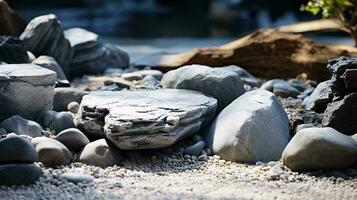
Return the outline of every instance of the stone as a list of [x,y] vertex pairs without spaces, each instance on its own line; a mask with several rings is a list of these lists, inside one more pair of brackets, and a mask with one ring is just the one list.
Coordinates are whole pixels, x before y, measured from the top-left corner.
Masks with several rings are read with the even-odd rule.
[[222,110],[233,101],[245,92],[244,88],[239,75],[231,71],[219,68],[211,68],[207,66],[199,65],[188,65],[180,68],[176,70],[172,70],[165,74],[161,81],[161,85],[165,88],[186,89],[194,90],[199,91],[205,94],[213,97],[218,100],[217,112],[220,112]]
[[8,185],[6,186],[13,185],[24,185],[31,184],[38,180],[39,178],[43,173],[41,168],[36,164],[25,164],[21,163],[23,164],[4,164],[0,165],[0,177],[1,177],[0,181],[0,185]]
[[286,83],[276,83],[278,84],[274,84],[273,89],[273,93],[277,96],[284,98],[292,97],[295,98],[300,94],[299,90],[298,90]]
[[67,107],[68,111],[69,111],[74,114],[77,114],[78,111],[80,106],[77,102],[73,101],[74,102],[70,102]]
[[68,109],[68,104],[72,102],[76,102],[80,104],[83,96],[88,94],[88,92],[80,90],[75,88],[59,87],[60,88],[55,88],[54,92],[53,109],[55,111],[59,111],[57,112],[63,111],[67,111]]
[[36,151],[33,145],[27,140],[21,137],[17,136],[7,136],[7,137],[0,139],[0,164],[13,163],[32,163],[37,161],[38,156]]
[[82,28],[70,28],[72,29],[65,30],[64,35],[65,33],[65,37],[69,40],[72,47],[75,52],[79,50],[83,50],[94,47],[98,44],[98,35],[92,32],[86,30]]
[[123,160],[118,150],[104,139],[100,139],[90,143],[86,145],[82,151],[79,156],[79,162],[81,162],[85,164],[90,165],[98,166],[103,168],[116,165],[120,165],[121,164]]
[[49,139],[44,139],[36,145],[36,150],[38,153],[38,161],[42,163],[46,166],[53,167],[64,165],[68,165],[72,159],[72,155],[70,151],[60,142],[56,140],[48,138]]
[[328,106],[323,114],[322,123],[323,126],[331,127],[344,134],[351,135],[355,134],[357,131],[357,118],[353,116],[357,116],[357,104],[356,106],[357,98],[357,93],[352,93],[343,97],[343,99],[334,101],[332,103],[328,104]]
[[22,41],[17,38],[10,36],[0,36],[0,61],[7,62],[5,63],[12,64],[27,63],[29,60],[29,56],[28,58],[27,52],[24,45]]
[[289,124],[287,115],[276,97],[270,92],[262,89],[258,89],[244,94],[234,101],[219,114],[211,126],[206,138],[208,146],[212,149],[214,154],[219,156],[226,160],[240,162],[255,163],[258,161],[266,162],[279,160],[284,149],[288,143],[290,138],[289,133]]
[[39,137],[33,138],[31,140],[32,145],[36,147],[40,142],[48,141],[50,138],[43,136]]
[[294,136],[285,149],[283,153],[282,158],[284,165],[295,171],[307,170],[330,169],[345,169],[351,167],[357,160],[357,142],[350,137],[343,134],[329,127],[324,128],[309,128],[301,130]]
[[259,80],[258,80],[250,73],[244,69],[236,65],[230,65],[228,66],[222,67],[222,69],[225,69],[236,73],[240,76],[243,83],[252,87],[258,87],[260,84]]
[[327,107],[328,103],[332,102],[333,95],[332,93],[331,86],[331,82],[329,81],[330,80],[319,83],[318,85],[310,96],[310,97],[306,103],[306,109],[308,110],[312,110],[319,113],[323,113]]
[[190,155],[199,156],[200,153],[203,149],[205,145],[204,141],[198,141],[198,142],[192,145],[185,148],[183,153],[187,155]]
[[296,89],[300,92],[304,92],[308,87],[308,86],[299,80],[297,79],[291,79],[287,81],[290,86]]
[[274,79],[270,80],[261,85],[261,87],[259,88],[267,90],[271,92],[273,92],[274,88],[274,85],[277,84],[284,84],[288,85],[288,84],[285,80],[279,79]]
[[38,137],[42,135],[42,126],[37,123],[33,121],[27,120],[17,115],[15,115],[11,117],[6,119],[0,123],[0,127],[4,128],[8,131],[6,132],[13,132],[17,134],[18,135],[26,135],[32,137]]
[[86,184],[94,182],[94,178],[91,176],[86,174],[75,172],[67,172],[60,175],[60,177],[69,182],[71,182],[75,184],[82,183],[82,184]]
[[354,139],[357,143],[357,133],[355,134],[352,136],[351,135],[352,139]]
[[142,80],[143,78],[143,76],[141,74],[133,72],[129,73],[125,73],[121,75],[121,78],[125,79],[123,80],[131,81],[135,81]]
[[84,147],[85,146],[90,143],[89,139],[79,130],[75,128],[71,128],[60,132],[56,137],[56,140],[60,142],[65,145],[68,149],[74,152],[79,153]]
[[312,128],[316,126],[313,124],[299,124],[296,128],[295,134],[296,133],[303,129],[308,128]]
[[29,63],[32,63],[35,59],[36,61],[36,56],[32,53],[33,52],[27,51],[27,53],[29,60],[28,59]]
[[18,36],[22,33],[26,26],[26,21],[16,12],[9,7],[8,3],[4,0],[0,0],[0,27],[1,27],[0,31],[0,35],[7,35]]
[[64,70],[66,72],[67,67],[72,59],[73,54],[73,50],[68,40],[64,36],[64,35],[61,23],[54,14],[50,14],[37,17],[31,20],[24,31],[20,36],[20,38],[24,43],[27,49],[33,53],[37,56],[45,55],[53,57]]
[[115,144],[120,149],[126,150],[135,149],[151,149],[167,147],[182,139],[193,135],[206,126],[214,116],[217,103],[215,99],[206,96],[199,92],[186,90],[174,89],[159,89],[157,90],[129,91],[123,91],[111,92],[107,91],[93,92],[83,97],[77,123],[88,137],[101,138],[105,136]]
[[73,128],[75,128],[74,120],[72,114],[69,112],[58,112],[50,110],[51,111],[47,111],[44,115],[44,125],[57,133],[58,133],[66,129]]
[[9,64],[7,65],[2,65],[0,68],[0,121],[12,116],[13,115],[19,115],[27,119],[38,121],[40,121],[44,112],[51,109],[53,100],[54,93],[53,89],[56,81],[56,73],[50,70],[31,64]]
[[136,73],[139,74],[144,77],[144,78],[148,76],[152,76],[156,78],[157,80],[161,80],[163,76],[163,73],[161,71],[157,70],[154,70],[149,69],[145,70],[140,70],[132,73]]
[[62,69],[56,61],[55,59],[49,56],[41,56],[32,62],[32,64],[38,65],[42,67],[53,71],[57,73],[57,79],[56,86],[59,87],[69,87],[70,85],[70,83],[67,78],[65,74]]
[[146,87],[154,89],[158,89],[160,86],[160,81],[153,76],[151,75],[147,75],[149,76],[145,76],[140,82],[140,85]]

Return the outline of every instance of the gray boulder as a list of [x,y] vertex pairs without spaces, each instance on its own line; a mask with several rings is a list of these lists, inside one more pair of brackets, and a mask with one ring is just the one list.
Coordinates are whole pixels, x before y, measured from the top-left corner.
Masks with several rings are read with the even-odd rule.
[[18,135],[26,135],[32,137],[38,137],[42,135],[42,126],[37,123],[33,121],[27,120],[17,115],[15,115],[11,117],[6,119],[2,122],[0,123],[0,127],[1,127],[7,130],[7,132],[12,132]]
[[2,65],[0,68],[0,121],[5,119],[14,115],[19,115],[27,119],[38,121],[40,121],[44,112],[51,109],[53,100],[54,91],[53,91],[56,80],[56,73],[50,70],[31,64],[15,64],[13,65]]
[[65,145],[68,149],[77,153],[81,151],[83,148],[85,146],[90,143],[89,139],[79,130],[74,128],[70,128],[60,132],[56,137],[56,140],[60,142]]
[[164,75],[161,81],[161,85],[165,88],[186,89],[194,90],[199,91],[205,94],[213,97],[217,99],[218,103],[217,112],[219,112],[241,95],[244,94],[245,90],[238,74],[231,71],[220,68],[212,68],[207,66],[199,65],[188,65],[175,70],[170,71]]
[[331,88],[331,81],[325,81],[320,83],[319,83],[317,87],[315,89],[306,103],[306,109],[308,110],[312,110],[319,113],[323,113],[325,110],[329,102],[330,103],[332,100],[333,96]]
[[74,102],[76,102],[80,104],[83,96],[88,94],[88,92],[80,90],[75,88],[59,87],[60,88],[55,88],[54,92],[53,109],[54,110],[59,112],[60,111],[67,111],[67,107],[69,103]]
[[50,110],[51,111],[47,111],[44,115],[44,123],[45,127],[52,129],[50,130],[55,130],[55,131],[57,134],[62,131],[66,129],[73,128],[75,128],[74,120],[71,112],[58,112]]
[[0,165],[0,185],[8,185],[6,186],[13,185],[24,185],[31,184],[38,180],[39,178],[43,173],[41,168],[36,164],[2,164],[4,165]]
[[282,156],[283,161],[286,166],[295,171],[306,170],[331,169],[343,169],[351,167],[357,160],[357,142],[350,137],[344,135],[330,127],[324,128],[309,128],[301,130],[294,136],[285,149]]
[[217,117],[210,128],[209,132],[207,136],[208,146],[212,149],[214,154],[221,156],[223,159],[232,161],[254,163],[259,161],[266,162],[279,160],[284,149],[288,143],[290,138],[289,133],[289,124],[287,116],[284,110],[275,96],[266,90],[259,89],[246,93],[234,101],[221,112]]
[[252,87],[258,87],[260,85],[260,81],[257,79],[250,73],[246,70],[238,66],[234,65],[231,65],[227,66],[221,68],[224,69],[234,72],[240,76],[243,83],[248,85]]
[[70,151],[61,143],[60,142],[53,139],[47,138],[48,139],[44,139],[41,141],[35,146],[38,153],[38,161],[43,163],[45,166],[54,167],[64,165],[68,165],[72,159],[72,155]]
[[33,145],[27,140],[21,137],[17,136],[7,136],[7,137],[0,139],[0,164],[7,163],[32,163],[37,161],[38,156],[36,151]]
[[199,130],[207,125],[214,116],[217,103],[215,99],[206,96],[199,92],[186,90],[170,89],[160,89],[158,90],[128,91],[108,92],[110,91],[93,92],[83,97],[80,110],[78,116],[77,124],[89,138],[103,138],[104,134],[109,139],[120,149],[128,150],[133,149],[150,149],[167,147],[182,139],[198,133]]

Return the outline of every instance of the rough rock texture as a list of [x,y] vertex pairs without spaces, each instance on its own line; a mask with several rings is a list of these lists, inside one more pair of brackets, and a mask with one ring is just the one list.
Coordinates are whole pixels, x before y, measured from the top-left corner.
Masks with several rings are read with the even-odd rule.
[[43,173],[41,168],[36,164],[3,164],[5,165],[0,165],[0,185],[18,185],[31,184],[38,180],[39,178]]
[[199,65],[188,65],[180,68],[176,70],[173,70],[165,74],[161,81],[161,85],[165,88],[187,89],[199,91],[205,94],[213,97],[218,100],[217,112],[220,112],[222,110],[233,101],[245,92],[243,85],[238,74],[231,71],[220,68],[212,68],[207,66]]
[[60,65],[66,72],[66,68],[70,62],[72,58],[73,54],[73,50],[68,40],[64,36],[62,26],[60,22],[55,15],[51,14],[37,17],[30,21],[23,33],[21,34],[20,39],[24,41],[26,48],[37,56],[46,55],[53,57]]
[[293,170],[306,170],[329,169],[342,169],[350,167],[357,161],[357,142],[350,137],[342,134],[332,128],[327,127],[325,128],[307,128],[300,131],[295,135],[284,150],[282,158],[285,165]]
[[290,138],[289,133],[289,124],[287,116],[284,110],[277,99],[272,93],[262,89],[251,91],[246,93],[234,101],[220,113],[212,124],[206,139],[208,142],[208,146],[212,149],[214,154],[221,156],[223,159],[233,161],[253,163],[260,161],[266,162],[280,159],[281,155]]
[[0,36],[0,61],[6,62],[6,63],[10,64],[27,63],[29,60],[28,54],[22,41],[17,38],[9,36]]
[[77,124],[91,137],[104,137],[104,133],[119,149],[148,149],[168,147],[181,139],[197,133],[202,128],[211,120],[215,113],[217,102],[215,99],[206,96],[199,92],[175,89],[161,89],[157,90],[106,92],[108,91],[94,92],[84,97],[82,101]]
[[53,110],[58,111],[66,111],[69,103],[74,102],[74,101],[80,104],[83,96],[88,94],[88,92],[84,91],[74,88],[61,87],[59,88],[55,88],[54,93],[55,91],[53,105]]
[[37,161],[38,156],[36,151],[33,145],[27,140],[21,137],[17,136],[8,136],[0,140],[0,164],[9,163],[32,163]]
[[325,110],[329,102],[330,103],[332,100],[333,96],[331,88],[331,82],[329,81],[325,81],[320,83],[319,84],[314,90],[310,97],[306,103],[306,109],[308,110],[312,110],[319,113],[323,113]]
[[320,81],[328,79],[329,75],[326,65],[329,59],[344,55],[357,55],[357,49],[351,47],[331,46],[321,45],[298,34],[291,34],[272,29],[267,29],[263,30],[259,30],[243,38],[222,46],[214,48],[205,48],[195,49],[184,53],[172,55],[165,55],[159,59],[157,63],[151,63],[163,70],[168,70],[191,64],[198,64],[210,66],[223,66],[233,64],[243,67],[251,73],[257,76],[269,79],[279,77],[283,78],[292,77],[302,73],[307,73],[309,78]]
[[80,28],[74,28],[65,31],[65,37],[69,40],[71,45],[74,50],[74,56],[69,67],[65,72],[72,78],[78,76],[82,76],[86,74],[96,74],[103,73],[109,68],[127,68],[129,65],[129,58],[128,54],[120,49],[114,45],[103,43],[98,41],[98,37],[96,34]]
[[2,0],[0,0],[0,35],[7,35],[18,36],[22,33],[26,26],[26,21],[16,12],[12,10],[9,6],[6,1]]
[[16,64],[11,65],[2,65],[0,68],[0,120],[2,120],[13,115],[19,115],[27,119],[38,121],[40,120],[44,112],[51,109],[54,95],[54,87],[56,80],[56,73],[38,66],[30,64]]
[[355,134],[357,131],[357,117],[356,119],[357,113],[357,93],[353,93],[346,95],[343,99],[335,101],[329,104],[325,111],[323,115],[322,124],[324,126],[331,127],[344,134],[351,135]]
[[21,116],[15,115],[11,117],[6,119],[0,123],[0,127],[3,128],[5,128],[7,132],[11,133],[12,132],[18,135],[25,135],[35,138],[33,137],[38,137],[42,135],[42,126],[37,123],[33,121],[24,119]]

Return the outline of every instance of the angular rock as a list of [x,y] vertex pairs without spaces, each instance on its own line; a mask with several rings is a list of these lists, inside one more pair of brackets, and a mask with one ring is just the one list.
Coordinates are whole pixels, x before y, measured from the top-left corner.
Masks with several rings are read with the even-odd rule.
[[23,33],[21,34],[20,39],[24,41],[26,48],[37,56],[45,55],[53,57],[65,71],[72,58],[73,54],[73,50],[68,40],[64,36],[64,35],[61,23],[54,14],[50,14],[37,17],[30,21]]
[[268,162],[280,159],[282,153],[290,138],[289,133],[289,124],[287,116],[284,110],[275,96],[271,93],[263,89],[259,89],[246,93],[234,101],[221,112],[213,123],[207,136],[208,146],[212,149],[215,154],[220,156],[226,160],[241,162],[256,163],[257,161]]
[[44,115],[44,123],[45,127],[52,129],[50,130],[55,130],[56,133],[58,133],[66,129],[73,128],[75,128],[74,120],[72,114],[69,112],[58,112],[50,110],[51,111],[47,111]]
[[90,143],[89,139],[79,130],[74,128],[70,128],[60,132],[56,137],[56,140],[62,143],[63,144],[70,150],[77,153],[81,151],[83,148],[85,146]]
[[78,126],[82,128],[87,136],[100,138],[105,136],[109,139],[120,149],[150,149],[167,147],[184,138],[194,134],[207,125],[215,114],[217,101],[198,92],[186,90],[170,89],[160,89],[159,90],[129,91],[107,92],[109,91],[93,92],[88,95],[84,96],[79,113]]
[[7,35],[18,36],[22,33],[26,26],[26,21],[16,12],[12,10],[9,6],[6,1],[2,0],[0,0],[0,27],[1,27],[0,31],[0,35]]
[[69,88],[66,87],[62,88],[55,88],[54,92],[53,109],[54,110],[59,112],[60,111],[67,111],[67,107],[69,103],[74,102],[81,103],[82,99],[83,96],[88,94],[88,92],[73,88]]
[[0,127],[4,128],[8,131],[6,132],[12,132],[18,135],[26,135],[34,138],[35,137],[40,137],[42,134],[42,126],[37,123],[33,121],[27,120],[17,115],[15,115],[9,118],[0,123]]
[[199,91],[205,94],[213,97],[217,99],[218,103],[217,112],[220,112],[222,110],[233,101],[245,92],[244,88],[239,75],[231,71],[220,68],[211,68],[207,66],[199,65],[188,65],[180,68],[176,70],[173,70],[165,74],[161,81],[161,85],[165,88],[186,89],[194,90]]
[[38,180],[39,178],[43,173],[41,168],[36,164],[2,164],[4,165],[0,165],[0,177],[1,177],[0,181],[0,185],[8,185],[6,186],[13,185],[24,185],[31,184]]
[[9,36],[0,36],[0,61],[7,62],[5,63],[12,64],[27,63],[29,60],[28,54],[22,41],[17,38]]
[[98,45],[98,35],[94,33],[81,28],[70,28],[72,29],[65,30],[64,35],[65,33],[65,37],[69,40],[72,47],[75,52],[79,50],[83,50],[88,49],[94,47]]
[[324,128],[309,128],[301,130],[294,136],[285,149],[282,156],[283,161],[286,166],[295,171],[306,170],[331,169],[343,169],[351,167],[357,160],[357,142],[352,139],[352,138],[342,134],[330,127]]
[[331,127],[344,134],[351,135],[355,134],[357,131],[357,118],[354,116],[357,116],[357,93],[352,93],[347,95],[342,98],[344,99],[334,101],[328,105],[323,115],[322,124],[324,126]]
[[11,64],[7,65],[2,65],[0,68],[0,120],[2,120],[13,115],[19,115],[27,119],[38,121],[40,121],[44,112],[51,109],[54,95],[54,87],[56,80],[56,73],[38,66],[30,64]]
[[33,145],[27,140],[21,137],[17,136],[8,136],[0,140],[0,164],[9,163],[32,163],[37,161],[38,156],[36,151]]
[[53,139],[47,138],[48,139],[44,139],[41,141],[35,146],[38,153],[38,161],[43,163],[45,166],[54,167],[64,165],[68,165],[72,159],[72,155],[70,151],[60,142]]
[[330,103],[332,100],[333,96],[331,88],[331,83],[329,80],[319,83],[318,85],[315,89],[306,103],[306,109],[308,110],[312,110],[319,113],[323,113],[325,110],[329,102]]
[[79,156],[79,162],[89,165],[99,166],[104,168],[107,167],[121,164],[123,159],[116,148],[110,144],[104,139],[100,139],[90,143],[86,145],[82,151]]
[[56,86],[59,87],[66,87],[70,86],[70,82],[68,81],[66,76],[62,69],[56,61],[56,60],[49,56],[40,56],[31,63],[53,71],[57,73],[57,81]]
[[293,97],[294,98],[298,98],[296,97],[300,94],[299,90],[298,90],[286,83],[276,83],[278,84],[274,84],[273,89],[273,93],[277,96],[279,96],[283,98]]

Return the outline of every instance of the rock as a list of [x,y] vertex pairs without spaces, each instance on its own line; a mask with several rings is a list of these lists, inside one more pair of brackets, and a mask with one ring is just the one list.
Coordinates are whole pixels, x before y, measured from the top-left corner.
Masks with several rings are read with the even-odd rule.
[[285,149],[282,156],[283,161],[286,166],[295,171],[307,170],[330,169],[343,169],[351,167],[357,160],[357,142],[349,137],[342,134],[332,128],[327,127],[325,128],[309,128],[301,130],[294,136]]
[[228,105],[237,98],[245,92],[244,88],[239,75],[231,71],[219,68],[211,68],[206,66],[198,65],[188,65],[180,68],[176,70],[173,70],[165,74],[161,81],[161,85],[165,88],[185,89],[196,90],[213,97],[217,99],[218,101],[217,113],[224,109]]
[[85,146],[90,143],[89,139],[79,130],[74,128],[70,128],[60,132],[56,137],[56,140],[62,143],[63,144],[70,150],[77,153],[81,151],[83,148]]
[[0,164],[9,163],[32,163],[37,161],[38,156],[36,151],[33,145],[27,140],[21,137],[17,136],[7,136],[7,137],[0,139]]
[[81,183],[85,183],[86,184],[94,182],[94,178],[92,176],[76,172],[65,172],[67,173],[63,173],[60,177],[66,180],[67,181],[71,182],[75,184]]
[[65,88],[55,88],[54,92],[53,109],[54,110],[59,112],[60,111],[67,111],[68,107],[67,109],[68,104],[72,102],[76,102],[80,104],[83,96],[88,94],[88,92],[82,91],[78,89],[73,88],[69,88],[63,87]]
[[163,73],[161,71],[157,70],[153,70],[147,69],[149,70],[140,70],[132,73],[136,73],[139,74],[144,77],[144,78],[148,76],[152,76],[156,78],[157,80],[161,80],[163,76]]
[[284,84],[288,85],[288,84],[285,80],[279,79],[274,79],[270,80],[261,85],[261,87],[259,88],[267,90],[271,92],[275,91],[274,90],[274,85],[277,84]]
[[203,149],[205,145],[204,141],[200,141],[196,143],[186,148],[185,148],[183,153],[189,155],[199,156],[200,153]]
[[34,145],[36,147],[39,143],[44,141],[48,141],[50,138],[43,136],[39,137],[33,138],[31,140],[32,145]]
[[57,81],[56,86],[61,87],[66,87],[70,86],[70,82],[67,79],[67,78],[62,69],[56,61],[56,60],[51,57],[47,56],[41,56],[32,62],[32,64],[38,65],[45,68],[53,71],[57,73]]
[[99,166],[104,168],[107,167],[116,165],[120,165],[122,162],[122,158],[117,149],[111,145],[107,143],[108,142],[104,139],[100,139],[90,143],[86,145],[82,151],[79,156],[79,162],[89,165]]
[[258,87],[260,84],[259,80],[258,80],[250,73],[244,69],[238,66],[234,65],[230,65],[228,66],[222,67],[222,68],[236,73],[240,76],[243,83],[252,87]]
[[42,135],[42,126],[37,123],[33,121],[27,120],[17,115],[15,115],[9,118],[0,123],[0,127],[4,128],[9,132],[13,132],[17,134],[18,135],[26,135],[32,137],[38,137]]
[[33,53],[37,56],[45,55],[53,57],[58,63],[65,71],[71,60],[73,55],[73,50],[68,40],[64,36],[62,26],[60,22],[54,14],[50,14],[37,17],[30,21],[23,33],[21,34],[20,38],[24,43],[27,49]]
[[279,97],[285,98],[290,97],[297,98],[297,96],[301,93],[298,90],[293,87],[292,88],[289,84],[281,83],[276,83],[278,84],[274,84],[273,89],[273,93],[277,96],[281,96]]
[[308,86],[299,80],[297,79],[291,79],[287,81],[290,86],[296,89],[300,92],[304,92],[308,87]]
[[199,92],[186,90],[170,89],[161,89],[157,90],[129,91],[107,92],[109,91],[93,92],[85,96],[82,101],[77,124],[84,130],[88,137],[100,138],[105,136],[109,139],[120,149],[128,150],[131,149],[150,149],[167,147],[184,138],[196,134],[199,130],[207,125],[214,116],[217,102],[215,99],[206,96]]
[[52,130],[55,130],[56,133],[58,133],[66,129],[73,128],[77,127],[75,126],[72,114],[69,112],[58,112],[54,111],[50,110],[52,111],[47,111],[44,115],[44,125]]
[[7,35],[18,36],[22,33],[26,26],[26,21],[16,12],[12,10],[9,6],[6,1],[2,0],[0,0],[0,27],[1,27],[0,31],[0,35]]
[[2,164],[4,165],[0,165],[0,177],[1,177],[0,181],[0,185],[8,185],[6,186],[13,185],[22,185],[31,184],[38,180],[39,178],[43,173],[41,168],[36,164]]
[[143,78],[143,76],[141,74],[133,72],[129,73],[125,73],[121,75],[121,79],[122,78],[125,80],[129,81],[133,81],[142,80]]
[[74,114],[77,114],[78,111],[80,106],[77,102],[73,101],[74,102],[70,102],[67,107],[68,111],[69,111]]
[[[27,52],[24,45],[22,41],[17,38],[10,36],[0,36],[0,61],[6,62],[6,63],[10,64],[27,63],[29,60],[29,56],[28,58]],[[1,0],[0,2],[0,7],[1,5]]]
[[[117,47],[115,45],[107,44],[98,41],[98,36],[95,34],[80,28],[73,29],[65,30],[65,37],[69,40],[71,45],[74,49],[74,56],[71,62],[70,66],[66,72],[70,75],[70,79],[77,76],[82,76],[86,74],[97,74],[104,73],[107,69],[112,68],[127,68],[129,65],[129,57],[127,53],[121,50]],[[82,37],[78,37],[79,34]]]
[[303,129],[308,128],[312,128],[316,126],[313,124],[299,124],[296,128],[295,134],[296,133]]
[[212,149],[215,154],[220,156],[226,160],[241,162],[255,163],[258,161],[267,162],[280,159],[282,152],[289,141],[289,124],[287,116],[284,110],[275,96],[271,93],[263,89],[259,89],[246,93],[234,101],[221,112],[213,123],[207,136],[208,146]]
[[32,53],[33,52],[27,51],[27,53],[29,60],[28,58],[29,63],[32,63],[35,59],[36,61],[36,56]]
[[344,99],[334,101],[328,105],[323,115],[322,121],[322,125],[324,126],[331,127],[344,134],[351,135],[352,135],[357,132],[357,118],[353,116],[357,116],[357,104],[356,106],[357,98],[357,93],[352,93],[347,95],[343,98]]
[[351,135],[352,139],[354,139],[357,143],[357,133],[355,134],[352,136]]
[[142,86],[154,89],[158,89],[160,86],[160,81],[153,76],[151,75],[147,75],[149,76],[145,76],[140,82],[140,86],[141,84]]
[[330,103],[332,100],[333,96],[331,88],[331,82],[329,81],[326,81],[319,83],[311,95],[309,99],[306,103],[306,109],[308,110],[312,110],[319,113],[323,113],[325,110],[329,102]]
[[47,138],[49,139],[45,139],[37,144],[36,146],[36,150],[38,153],[38,161],[43,163],[45,166],[54,167],[64,165],[68,165],[72,159],[72,155],[70,151],[60,142],[53,139]]
[[38,121],[41,119],[44,112],[51,109],[54,95],[53,89],[56,81],[56,73],[38,66],[30,64],[11,64],[7,65],[2,65],[0,68],[0,121],[5,119],[13,115],[19,115],[27,119]]

